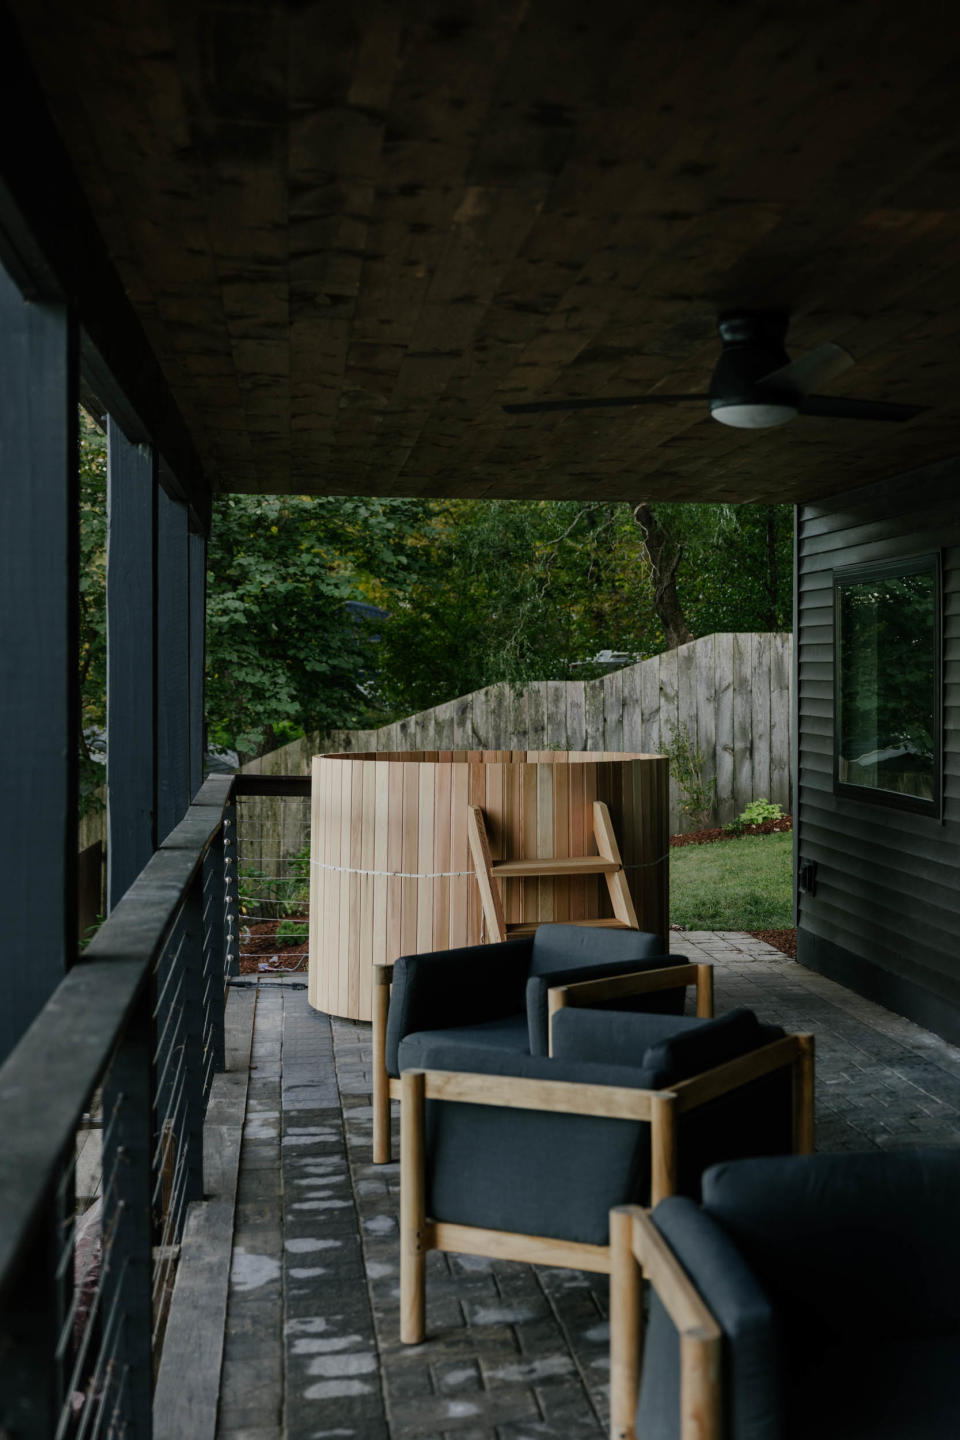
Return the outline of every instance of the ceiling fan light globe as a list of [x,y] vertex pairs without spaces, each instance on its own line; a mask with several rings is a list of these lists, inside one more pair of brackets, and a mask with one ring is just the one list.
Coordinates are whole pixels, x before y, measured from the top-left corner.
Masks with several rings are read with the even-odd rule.
[[712,417],[720,423],[736,428],[757,429],[771,428],[786,423],[794,418],[798,412],[797,407],[788,403],[776,402],[718,403],[714,402],[711,406]]

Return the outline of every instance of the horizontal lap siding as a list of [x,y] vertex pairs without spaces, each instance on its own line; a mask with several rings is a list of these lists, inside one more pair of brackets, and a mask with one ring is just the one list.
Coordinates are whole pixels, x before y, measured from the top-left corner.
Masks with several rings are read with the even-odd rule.
[[[799,860],[818,862],[816,895],[800,895],[800,924],[803,934],[837,947],[960,1007],[960,755],[960,461],[938,466],[816,506],[801,507],[799,518],[798,710],[799,714]],[[833,569],[939,550],[943,557],[944,753],[944,820],[833,794],[834,692]]]

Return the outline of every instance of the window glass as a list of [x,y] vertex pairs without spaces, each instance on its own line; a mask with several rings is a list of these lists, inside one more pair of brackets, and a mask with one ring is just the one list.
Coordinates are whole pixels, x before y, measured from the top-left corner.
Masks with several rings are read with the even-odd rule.
[[939,803],[938,599],[940,586],[935,555],[893,569],[888,566],[870,572],[860,568],[835,577],[837,629],[837,784],[897,795],[918,805]]

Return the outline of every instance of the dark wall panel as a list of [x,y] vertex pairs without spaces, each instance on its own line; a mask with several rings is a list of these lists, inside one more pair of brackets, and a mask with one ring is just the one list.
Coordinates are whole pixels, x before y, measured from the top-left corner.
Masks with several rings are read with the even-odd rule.
[[[960,593],[960,460],[938,465],[813,506],[801,507],[798,514],[798,803],[796,807],[798,861],[817,863],[817,893],[800,895],[798,958],[954,1039],[960,1035]],[[834,695],[833,570],[847,565],[941,551],[943,566],[943,818],[833,793]]]
[[0,1005],[0,1060],[9,1052],[63,976],[76,951],[77,555],[76,348],[67,314],[60,306],[25,302],[7,275],[0,269],[0,613],[4,618],[0,658],[0,754],[3,758],[3,824],[0,828],[0,869],[4,883],[3,1001]]
[[108,421],[107,702],[108,753],[107,757],[108,911],[113,907],[149,859],[155,844],[155,726],[154,601],[156,509],[156,478],[154,457],[150,447],[131,444],[113,420]]

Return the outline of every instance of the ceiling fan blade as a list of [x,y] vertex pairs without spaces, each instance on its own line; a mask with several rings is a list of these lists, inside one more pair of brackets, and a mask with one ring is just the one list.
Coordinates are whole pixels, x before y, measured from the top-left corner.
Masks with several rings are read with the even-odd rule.
[[807,395],[798,399],[798,410],[802,414],[833,418],[885,421],[905,421],[913,418],[929,407],[896,404],[889,402],[862,400],[846,397],[833,397],[818,395]]
[[707,400],[707,393],[675,395],[654,393],[645,395],[616,397],[594,397],[505,404],[501,407],[506,413],[515,414],[583,410],[597,408],[614,408],[648,404],[668,404]]
[[850,353],[835,343],[829,342],[817,347],[805,356],[763,376],[757,383],[797,395],[807,395],[820,385],[828,383],[854,365],[855,361]]

